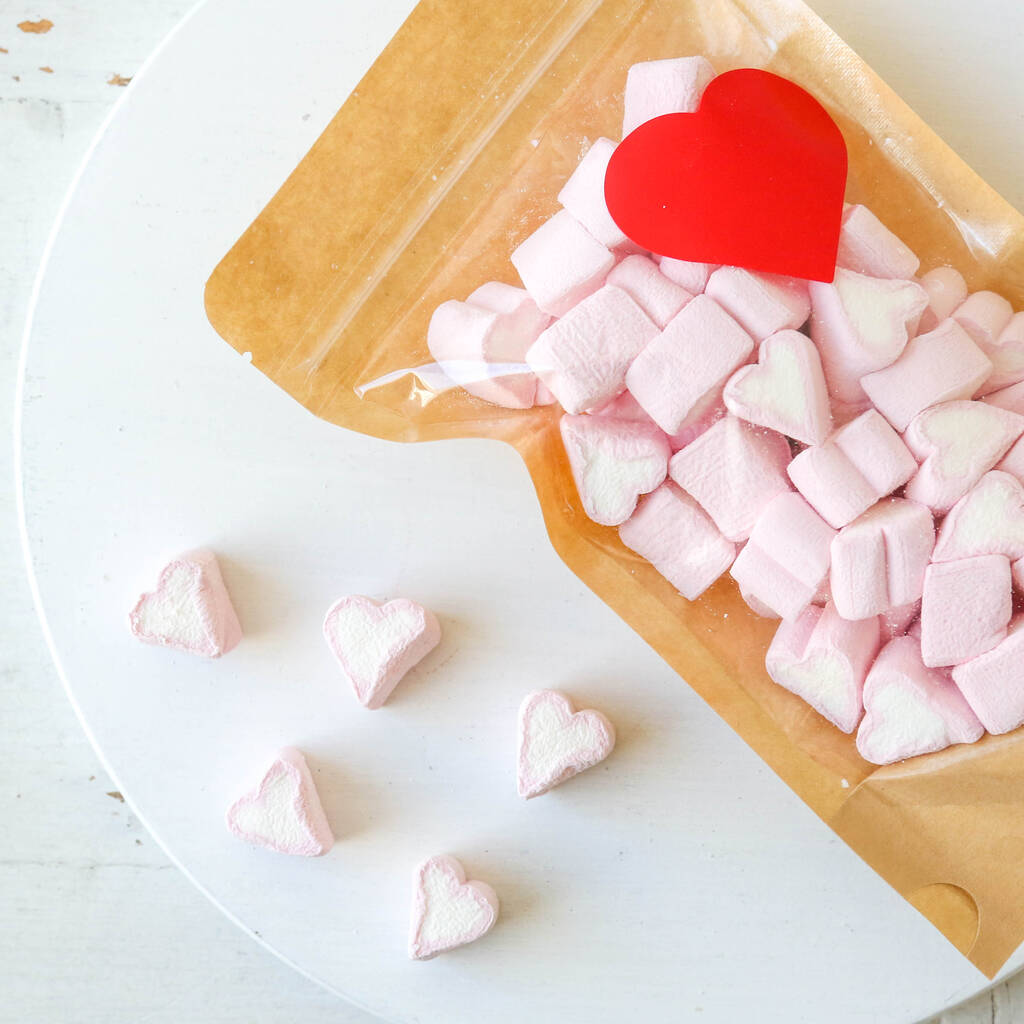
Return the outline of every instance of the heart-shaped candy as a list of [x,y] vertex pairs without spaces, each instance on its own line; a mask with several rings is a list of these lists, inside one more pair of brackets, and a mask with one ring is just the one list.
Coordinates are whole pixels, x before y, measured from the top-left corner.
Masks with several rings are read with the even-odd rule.
[[518,725],[518,759],[517,782],[519,795],[526,799],[540,795],[577,774],[604,760],[611,752],[615,743],[615,731],[611,722],[600,712],[593,710],[575,711],[571,700],[559,691],[545,690],[529,693],[520,705]]
[[1010,474],[994,470],[985,474],[977,484],[954,505],[942,523],[932,558],[936,562],[950,561],[979,555],[1002,554],[1014,561],[1024,557],[1024,489],[1018,479]]
[[830,602],[823,608],[812,604],[796,619],[783,621],[776,632],[766,656],[766,670],[775,682],[803,699],[820,714],[846,733],[853,732],[861,718],[862,708],[861,695],[866,675],[881,642],[878,618],[849,621],[840,617]]
[[433,614],[422,606],[408,599],[394,599],[382,604],[364,596],[350,595],[337,600],[326,613],[323,630],[328,645],[354,689],[358,700],[370,710],[382,707],[403,676],[439,643],[441,634],[439,623]]
[[211,551],[197,550],[183,555],[166,565],[160,573],[156,589],[141,596],[129,616],[130,631],[140,640],[215,659],[235,647],[241,638],[241,627],[223,581],[216,557]]
[[499,900],[491,886],[478,880],[467,881],[465,871],[458,860],[448,854],[429,858],[416,867],[413,877],[413,897],[410,929],[409,954],[412,959],[426,960],[446,951],[473,941],[487,933],[496,922],[499,910]]
[[671,450],[666,436],[654,423],[628,422],[608,417],[578,416],[564,415],[561,421],[561,435],[584,510],[590,519],[602,525],[612,526],[622,524],[632,513],[640,496],[653,490],[665,480]]
[[768,427],[808,445],[821,445],[831,429],[831,415],[826,385],[818,352],[810,339],[796,330],[784,330],[765,339],[759,349],[757,364],[743,366],[727,381],[723,394],[725,405],[734,415],[755,424]]
[[866,398],[859,377],[891,364],[903,353],[911,332],[928,303],[927,293],[919,284],[909,281],[875,278],[838,268],[833,283],[812,282],[810,286],[811,306],[811,337],[819,349],[830,393],[845,403],[858,403]]
[[857,746],[861,755],[872,764],[885,764],[939,750],[956,743],[974,743],[985,730],[947,673],[925,667],[921,660],[919,643],[914,637],[904,636],[890,641],[881,651],[868,674],[863,693],[865,714],[857,734]]
[[959,400],[939,404],[925,410],[915,417],[904,434],[904,442],[922,465],[906,485],[906,496],[941,512],[947,510],[998,462],[1024,430],[1024,417],[987,403]]
[[664,114],[642,124],[627,136],[611,156],[605,178],[605,201],[614,220],[629,238],[643,248],[676,259],[727,265],[830,282],[835,270],[847,169],[846,145],[836,124],[817,100],[794,83],[759,69],[739,69],[718,76],[706,87],[697,112]]
[[324,813],[310,772],[302,754],[294,748],[285,748],[278,753],[255,790],[239,798],[228,810],[226,820],[229,831],[243,840],[285,854],[305,856],[318,856],[327,852],[334,843],[333,835]]

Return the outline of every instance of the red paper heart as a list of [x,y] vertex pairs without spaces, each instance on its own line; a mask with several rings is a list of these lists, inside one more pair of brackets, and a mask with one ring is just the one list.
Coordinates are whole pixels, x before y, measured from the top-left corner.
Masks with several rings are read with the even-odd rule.
[[605,196],[611,216],[631,240],[654,253],[685,260],[728,265],[822,281],[833,280],[843,206],[847,166],[846,146],[838,126],[816,99],[797,85],[777,75],[754,69],[741,69],[720,75],[707,86],[698,112],[665,114],[640,125],[616,148],[606,171]]

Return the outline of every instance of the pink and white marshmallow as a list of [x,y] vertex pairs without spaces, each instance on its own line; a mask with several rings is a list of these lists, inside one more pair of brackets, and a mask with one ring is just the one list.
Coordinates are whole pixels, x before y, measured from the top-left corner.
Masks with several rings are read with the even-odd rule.
[[957,322],[948,318],[932,331],[913,338],[896,361],[886,368],[869,373],[861,378],[861,385],[873,404],[898,431],[904,431],[915,417],[930,406],[954,400],[971,398],[992,372],[992,363]]
[[551,320],[550,316],[541,312],[525,290],[499,282],[489,282],[472,293],[465,303],[452,300],[442,303],[433,313],[428,330],[428,348],[446,376],[479,399],[507,408],[528,408],[535,404],[537,379],[525,362],[526,352]]
[[949,561],[981,555],[992,554],[1005,555],[1012,562],[1024,557],[1024,487],[1018,479],[1010,474],[994,470],[985,474],[974,487],[955,504],[943,521],[932,557],[935,562]]
[[604,194],[604,179],[609,161],[617,145],[613,141],[603,137],[597,139],[583,157],[558,194],[558,201],[596,240],[609,249],[625,248],[632,245],[609,213]]
[[923,665],[917,640],[907,636],[894,639],[883,647],[867,676],[863,692],[865,714],[857,734],[857,748],[863,758],[872,763],[882,765],[941,750],[953,744],[977,742],[985,730],[946,672]]
[[696,407],[712,393],[753,351],[753,340],[715,301],[705,295],[698,295],[683,308],[638,356],[626,372],[626,385],[642,407],[664,432],[670,435],[676,434]]
[[673,483],[666,482],[642,500],[633,515],[619,527],[619,536],[625,546],[643,557],[687,599],[693,601],[724,573],[735,557],[735,545],[726,539],[699,505]]
[[746,540],[763,508],[776,496],[790,489],[786,474],[786,467],[791,457],[788,441],[776,432],[755,427],[729,414],[715,423],[672,457],[669,471],[672,478],[681,488],[697,500],[724,536],[731,541]]
[[961,400],[941,404],[925,410],[912,421],[904,435],[906,445],[920,462],[920,468],[907,484],[905,495],[938,511],[946,511],[1003,457],[1024,430],[1024,417],[985,403]]
[[850,205],[845,208],[837,253],[837,266],[877,278],[912,279],[919,269],[920,261],[908,246],[891,231],[864,205]]
[[635,254],[625,257],[608,275],[607,284],[617,286],[630,295],[659,328],[663,329],[674,316],[692,299],[693,295],[661,273],[657,264],[645,256]]
[[639,497],[655,489],[665,480],[671,451],[667,437],[653,423],[629,422],[601,416],[565,416],[560,421],[561,435],[584,511],[590,519],[602,525],[615,526],[625,522],[633,512]]
[[1012,589],[1010,563],[1004,555],[984,555],[928,565],[925,576],[921,613],[921,650],[923,663],[929,667],[952,666],[971,660],[993,648],[1005,638],[1012,613]]
[[866,397],[859,380],[864,375],[891,365],[902,353],[927,304],[927,294],[919,284],[904,280],[871,277],[838,267],[832,283],[810,282],[809,288],[812,307],[811,336],[819,351],[830,393],[844,403],[864,402]]
[[852,622],[841,617],[831,603],[822,607],[815,605],[808,607],[798,618],[782,622],[776,632],[766,656],[766,671],[776,683],[805,700],[817,712],[846,733],[853,732],[862,716],[862,694],[864,681],[881,643],[878,618],[873,618]]
[[576,711],[572,701],[565,694],[552,690],[542,690],[529,693],[520,704],[518,719],[517,787],[519,795],[525,799],[536,797],[599,763],[609,756],[615,745],[615,730],[608,718],[598,711],[591,709]]
[[727,380],[722,397],[730,412],[749,422],[769,428],[807,444],[818,445],[824,442],[831,428],[831,413],[825,381],[818,352],[810,339],[796,330],[784,330],[765,339],[760,345],[757,363],[741,367]]
[[1006,637],[997,646],[985,653],[954,668],[952,674],[954,681],[986,730],[993,734],[1006,733],[1024,724],[1024,614],[1013,618]]
[[968,288],[964,279],[958,271],[948,266],[940,266],[921,276],[918,282],[928,295],[928,306],[922,314],[918,327],[918,333],[928,332],[936,328],[941,321],[952,315],[954,311],[967,298]]
[[561,210],[540,226],[513,251],[510,258],[520,277],[524,286],[541,310],[554,316],[563,316],[576,305],[599,289],[615,263],[615,256],[596,239],[566,210]]
[[915,502],[895,498],[880,502],[840,531],[832,541],[830,583],[832,598],[839,615],[851,620],[865,619],[912,604],[922,597],[925,575],[935,540],[934,520],[928,508]]
[[241,639],[241,627],[223,580],[216,556],[208,550],[200,549],[184,554],[167,564],[161,571],[155,591],[143,593],[128,616],[131,633],[142,642],[169,647],[183,652],[215,659],[233,649]]
[[711,274],[718,269],[719,265],[706,263],[680,260],[671,257],[661,256],[659,262],[661,272],[672,281],[694,295],[704,292]]
[[752,272],[738,267],[722,266],[710,275],[704,293],[716,300],[757,342],[781,331],[801,328],[810,314],[810,301],[807,282],[799,279]]
[[542,383],[548,387],[568,414],[576,414],[600,408],[620,393],[625,385],[627,371],[658,333],[658,328],[626,292],[613,286],[605,286],[578,304],[544,331],[527,352],[527,361]]
[[835,533],[797,493],[787,491],[769,502],[754,525],[749,539],[732,565],[731,572],[745,598],[756,609],[761,605],[784,619],[795,619],[815,600],[828,574],[830,562],[830,546]]
[[663,114],[682,112],[693,112],[698,109],[703,91],[715,76],[714,68],[702,55],[649,61],[632,65],[628,70],[625,90],[622,134],[624,138],[640,125]]
[[493,928],[499,913],[499,900],[493,888],[480,880],[468,880],[463,866],[454,856],[438,855],[423,861],[414,870],[409,942],[409,957],[416,960],[428,960],[442,953],[477,940]]
[[281,853],[299,856],[319,856],[329,851],[335,840],[320,801],[312,776],[302,753],[294,748],[284,748],[277,754],[255,789],[239,798],[227,811],[226,822],[231,833],[244,841]]
[[436,617],[420,604],[405,598],[394,599],[383,603],[360,595],[350,595],[338,599],[326,613],[323,626],[325,640],[361,704],[371,710],[381,708],[402,678],[440,643],[441,629]]
[[877,411],[870,409],[831,435],[824,444],[807,448],[795,456],[788,466],[788,475],[795,486],[817,512],[834,528],[844,527],[881,499],[906,483],[917,469],[917,462],[900,437]]

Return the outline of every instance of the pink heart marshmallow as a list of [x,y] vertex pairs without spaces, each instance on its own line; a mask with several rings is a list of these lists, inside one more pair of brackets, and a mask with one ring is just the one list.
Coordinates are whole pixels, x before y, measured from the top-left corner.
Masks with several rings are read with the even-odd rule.
[[359,701],[368,709],[378,709],[384,704],[402,677],[438,645],[441,635],[440,626],[435,616],[424,607],[409,599],[396,599],[381,603],[360,595],[350,595],[337,600],[327,612],[323,624],[323,632],[329,647],[352,686]]
[[227,591],[215,555],[208,550],[196,550],[178,557],[163,568],[154,591],[142,595],[128,616],[131,633],[144,642],[165,646],[188,653],[215,658],[233,649],[241,639],[241,627]]
[[665,480],[671,450],[666,436],[654,423],[628,422],[606,417],[564,415],[560,422],[561,435],[584,511],[591,520],[608,527],[624,523],[634,511],[639,496],[655,489]]
[[743,366],[732,375],[726,384],[723,395],[726,406],[733,414],[749,422],[770,428],[806,444],[819,445],[824,442],[831,428],[831,414],[825,381],[818,352],[811,340],[796,330],[784,330],[765,339],[760,345],[757,364]]
[[921,660],[919,644],[914,637],[905,636],[894,639],[883,647],[867,676],[863,693],[865,714],[857,734],[857,748],[864,760],[881,765],[940,750],[954,744],[976,742],[984,733],[983,727],[947,673],[926,667]]
[[542,794],[607,758],[615,744],[615,731],[611,722],[601,713],[591,709],[575,711],[572,701],[559,691],[544,690],[529,693],[521,703],[518,719],[517,787],[520,796],[527,800]]
[[255,790],[239,798],[228,810],[226,820],[229,830],[240,839],[282,853],[300,856],[318,856],[328,852],[335,840],[325,815],[313,780],[303,755],[293,747],[280,750]]
[[450,855],[438,855],[427,859],[416,867],[413,874],[413,889],[408,956],[417,960],[428,960],[444,952],[476,940],[492,929],[500,912],[498,897],[491,886],[479,880],[468,881],[461,863]]

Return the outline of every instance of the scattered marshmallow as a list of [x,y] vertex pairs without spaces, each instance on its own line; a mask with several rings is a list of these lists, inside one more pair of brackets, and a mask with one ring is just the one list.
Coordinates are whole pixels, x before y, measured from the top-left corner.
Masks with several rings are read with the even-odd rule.
[[862,376],[890,365],[901,355],[928,302],[927,294],[919,284],[909,281],[870,277],[837,267],[833,283],[810,282],[809,289],[812,308],[811,336],[819,350],[830,393],[842,402],[855,403],[863,401],[866,397],[859,380]]
[[479,880],[468,881],[461,863],[450,855],[432,856],[417,866],[413,874],[413,891],[409,943],[409,957],[418,960],[428,960],[444,952],[476,940],[491,930],[499,916],[499,899],[491,886]]
[[302,856],[319,856],[329,851],[335,840],[321,804],[311,773],[301,752],[292,747],[280,750],[256,788],[238,799],[227,811],[226,820],[228,829],[240,839],[281,853]]
[[328,645],[351,684],[360,703],[369,709],[380,709],[403,676],[437,646],[441,637],[440,624],[430,611],[413,601],[402,598],[381,603],[361,595],[350,595],[337,600],[327,612],[323,624],[323,632]]
[[933,269],[920,277],[919,282],[928,296],[928,306],[922,314],[918,327],[918,334],[932,331],[943,320],[952,315],[955,309],[963,303],[968,294],[968,287],[962,275],[952,267],[942,266]]
[[527,352],[527,362],[568,413],[575,414],[602,407],[623,390],[627,370],[658,332],[654,324],[630,296],[615,286],[605,286],[575,307],[545,330]]
[[667,437],[652,423],[630,422],[607,417],[563,415],[560,423],[561,435],[584,511],[590,519],[602,525],[613,526],[623,523],[633,513],[639,496],[655,489],[665,480],[671,452]]
[[775,634],[766,656],[767,673],[775,682],[803,699],[816,711],[846,733],[853,733],[862,715],[862,692],[865,678],[880,646],[879,623],[877,617],[854,622],[842,618],[831,603],[823,608],[812,604],[798,618],[782,622]]
[[130,630],[135,637],[144,642],[169,647],[187,653],[216,658],[233,649],[241,639],[241,627],[224,583],[216,557],[211,551],[199,549],[186,553],[165,566],[159,576],[156,589],[141,596],[129,615]]
[[604,760],[615,746],[615,731],[611,722],[601,713],[591,709],[576,711],[572,702],[566,695],[554,690],[542,690],[527,694],[520,706],[518,720],[517,786],[519,795],[525,799],[536,797]]
[[791,457],[788,443],[783,436],[773,431],[756,428],[734,416],[728,415],[712,425],[701,435],[673,456],[670,465],[670,476],[681,488],[696,499],[728,541],[747,540],[759,514],[773,497],[790,489],[786,475],[786,467]]
[[764,606],[783,619],[793,619],[800,615],[816,597],[828,574],[830,561],[830,546],[835,533],[797,493],[787,491],[770,501],[755,523],[749,539],[732,565],[731,573],[748,603],[755,602],[753,608]]
[[1006,635],[1012,612],[1010,563],[1004,555],[985,555],[929,565],[926,569],[921,614],[921,646],[923,663],[930,667],[957,665],[984,653],[999,644]]
[[952,672],[953,680],[986,730],[993,734],[1006,733],[1024,724],[1024,615],[1018,615],[1013,619],[1005,639],[991,650],[954,668]]
[[760,345],[757,364],[740,367],[727,382],[723,394],[725,405],[733,414],[753,423],[770,428],[806,444],[819,445],[825,441],[831,427],[831,415],[826,386],[818,353],[811,340],[796,330],[784,330],[765,339]]
[[1024,380],[1024,312],[1019,312],[1013,316],[1002,331],[987,347],[981,346],[993,363],[994,371],[980,389],[982,395],[1007,388]]
[[711,274],[704,293],[716,300],[757,342],[783,330],[801,328],[810,315],[810,300],[807,281],[782,276],[752,272],[738,267],[722,266]]
[[946,511],[998,462],[1024,430],[1024,417],[985,403],[961,400],[944,403],[925,410],[912,421],[904,436],[905,443],[922,465],[906,485],[906,496],[940,511]]
[[867,676],[863,692],[865,714],[857,734],[857,747],[862,757],[873,764],[887,764],[944,749],[952,744],[976,742],[984,734],[984,729],[960,692],[944,672],[926,667],[922,662],[917,641],[911,637],[897,637],[883,647]]
[[890,499],[879,503],[841,530],[832,541],[830,583],[832,597],[838,613],[847,619],[858,620],[876,616],[890,610],[915,603],[922,595],[926,570],[935,540],[934,524],[929,508],[906,499]]
[[552,319],[539,309],[524,289],[497,282],[489,282],[473,292],[465,302],[450,300],[441,304],[432,315],[427,335],[428,348],[444,373],[471,394],[490,403],[509,408],[527,408],[535,404],[537,379],[525,362],[525,353]]
[[706,263],[680,260],[672,257],[660,256],[659,261],[660,271],[672,281],[682,287],[690,293],[696,295],[704,292],[711,274],[718,269],[719,265]]
[[797,454],[789,464],[788,473],[797,489],[830,526],[839,529],[850,523],[879,500],[905,484],[917,469],[917,462],[900,437],[877,411],[870,409],[832,434],[823,445],[810,447]]
[[640,125],[651,119],[668,113],[697,111],[705,88],[715,76],[714,68],[703,56],[648,61],[635,64],[628,69],[625,91],[622,134],[624,138]]
[[841,229],[837,257],[837,266],[874,277],[908,280],[914,277],[921,263],[916,255],[867,208],[861,205],[846,206]]
[[932,557],[935,562],[949,561],[981,555],[1000,554],[1014,561],[1024,557],[1024,487],[1016,477],[1000,471],[992,471],[985,474],[976,485],[955,504],[943,521]]
[[627,387],[650,417],[668,434],[676,434],[698,403],[724,381],[753,351],[753,340],[714,300],[705,295],[699,295],[687,304],[637,357],[626,374]]
[[642,255],[636,254],[625,257],[608,275],[607,284],[617,286],[631,296],[657,326],[661,329],[693,298],[692,294],[663,275],[655,262]]
[[515,249],[510,257],[525,287],[540,309],[554,316],[562,316],[578,303],[598,290],[615,263],[615,256],[596,239],[566,210],[561,210],[539,227]]
[[735,557],[735,545],[724,538],[711,520],[696,502],[671,482],[667,482],[642,499],[635,513],[619,528],[620,538],[626,546],[644,558],[688,600],[694,600],[725,572]]
[[970,399],[992,372],[992,363],[957,322],[947,318],[935,330],[917,336],[908,343],[900,357],[888,367],[868,374],[861,378],[861,385],[873,404],[897,430],[904,432],[914,417],[930,406],[957,399]]
[[604,179],[609,161],[616,147],[613,141],[603,137],[597,139],[583,157],[559,193],[558,201],[594,238],[609,249],[621,248],[631,244],[626,236],[615,222],[607,208],[604,191]]

